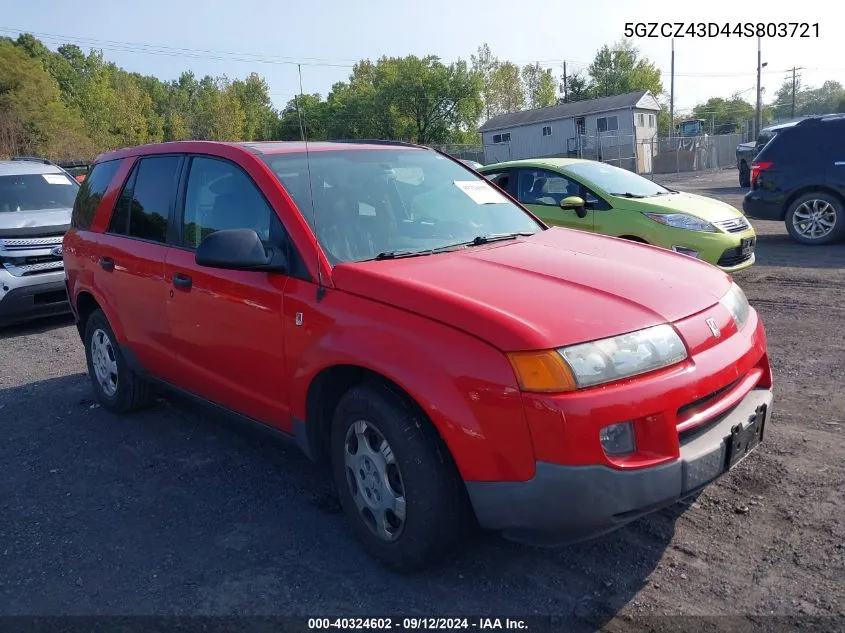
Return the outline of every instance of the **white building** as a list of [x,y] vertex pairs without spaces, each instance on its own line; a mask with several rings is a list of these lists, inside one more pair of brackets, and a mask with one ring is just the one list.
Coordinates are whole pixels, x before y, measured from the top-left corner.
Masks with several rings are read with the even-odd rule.
[[648,90],[562,104],[547,107],[504,114],[491,118],[480,127],[486,164],[528,158],[578,156],[611,162],[625,168],[640,171],[650,171],[653,140],[657,133],[657,115],[661,109],[654,96]]

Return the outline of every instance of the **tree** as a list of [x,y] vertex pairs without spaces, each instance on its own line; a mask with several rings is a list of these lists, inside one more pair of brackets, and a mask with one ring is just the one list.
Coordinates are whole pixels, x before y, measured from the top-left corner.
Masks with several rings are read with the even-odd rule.
[[473,71],[477,73],[481,80],[481,95],[484,106],[484,115],[488,120],[493,114],[493,109],[495,108],[493,92],[493,75],[499,63],[497,58],[493,56],[490,48],[487,43],[484,43],[478,47],[476,55],[471,55],[471,63]]
[[712,128],[714,134],[728,134],[744,131],[744,123],[755,118],[755,107],[746,101],[738,94],[734,94],[730,99],[715,97],[709,99],[703,104],[696,105],[693,111],[693,118],[704,119]]
[[[832,113],[838,110],[840,102],[845,96],[845,90],[838,81],[825,81],[819,88],[805,87],[799,75],[795,84],[795,117],[802,116]],[[778,120],[791,118],[793,106],[793,90],[792,77],[787,77],[775,94],[774,101],[771,105],[773,117]]]
[[269,87],[265,80],[256,73],[252,73],[244,80],[235,80],[232,85],[244,114],[244,124],[243,139],[248,140],[267,140],[273,138],[278,119],[278,115],[273,108],[269,93]]
[[655,96],[664,92],[659,69],[647,59],[640,58],[639,51],[629,39],[622,39],[611,48],[605,45],[601,48],[588,68],[591,84],[592,97],[608,96],[643,90],[648,90]]
[[61,93],[55,81],[37,60],[31,58],[8,38],[3,38],[0,42],[0,155],[5,156],[20,154],[42,155],[55,159],[64,159],[81,156],[89,157],[95,149],[85,136],[82,123],[78,116],[61,101]]
[[525,94],[519,67],[511,62],[507,61],[499,63],[493,71],[490,88],[492,103],[491,110],[493,115],[518,111],[523,109],[525,105]]
[[544,69],[537,63],[531,65],[527,65],[522,68],[521,74],[526,93],[526,102],[531,109],[555,105],[557,88],[555,78],[550,69]]
[[567,78],[567,88],[566,101],[571,102],[591,98],[589,82],[589,78],[579,71],[577,71]]
[[306,140],[324,140],[328,138],[326,126],[326,116],[328,104],[322,100],[320,94],[304,94],[291,99],[282,111],[277,133],[279,140],[301,140],[304,132]]

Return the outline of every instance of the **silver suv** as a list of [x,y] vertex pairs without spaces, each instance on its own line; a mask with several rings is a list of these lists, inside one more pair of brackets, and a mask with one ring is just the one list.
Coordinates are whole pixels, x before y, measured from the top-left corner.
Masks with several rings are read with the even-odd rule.
[[69,305],[67,299],[62,252],[62,239],[70,224],[72,209],[79,185],[68,172],[47,160],[36,158],[17,158],[0,162],[0,325],[69,312]]

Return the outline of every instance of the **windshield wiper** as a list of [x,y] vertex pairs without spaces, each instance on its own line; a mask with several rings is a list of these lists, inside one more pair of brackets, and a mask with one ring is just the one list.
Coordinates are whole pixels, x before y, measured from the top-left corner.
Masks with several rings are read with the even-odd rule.
[[429,255],[443,252],[469,246],[475,246],[503,240],[512,239],[534,235],[534,232],[515,232],[513,233],[507,233],[480,235],[469,241],[446,245],[434,248],[419,251],[401,250],[386,251],[378,254],[372,259],[379,260],[395,259]]
[[428,255],[434,252],[430,249],[419,251],[401,250],[397,250],[381,252],[372,259],[379,260],[394,259]]
[[647,196],[632,193],[628,192],[622,193],[614,192],[609,194],[617,197],[634,198],[638,199],[640,198],[644,198]]
[[480,245],[502,240],[515,239],[518,237],[527,237],[535,234],[531,232],[515,232],[511,233],[505,233],[481,235],[477,236],[471,241],[466,243],[466,245]]

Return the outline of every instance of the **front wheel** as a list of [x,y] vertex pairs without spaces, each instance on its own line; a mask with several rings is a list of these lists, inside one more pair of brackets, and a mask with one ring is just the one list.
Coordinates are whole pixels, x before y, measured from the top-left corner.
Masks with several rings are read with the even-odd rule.
[[332,468],[341,504],[357,536],[369,553],[386,566],[400,572],[417,571],[437,561],[455,549],[472,524],[465,489],[454,465],[435,429],[420,413],[387,387],[379,384],[362,384],[352,388],[341,398],[334,415],[331,438]]
[[816,191],[801,196],[790,204],[785,217],[786,228],[792,238],[802,244],[813,245],[829,244],[840,239],[845,232],[845,206],[839,198],[824,192]]

